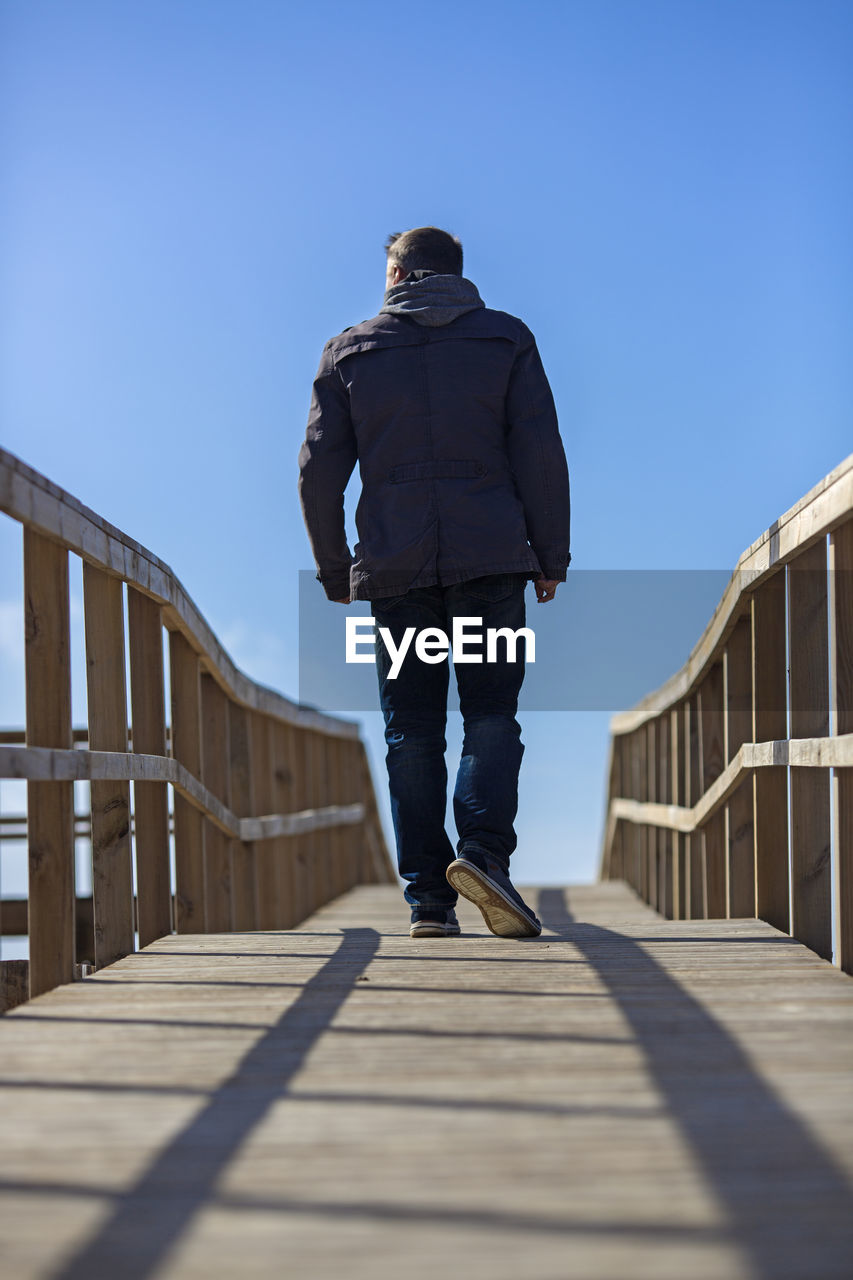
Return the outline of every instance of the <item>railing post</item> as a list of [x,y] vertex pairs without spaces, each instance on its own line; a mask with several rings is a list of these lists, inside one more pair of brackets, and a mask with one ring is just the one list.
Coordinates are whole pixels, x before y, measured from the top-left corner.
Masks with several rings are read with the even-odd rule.
[[[612,740],[612,757],[608,796],[608,808],[616,797],[624,795],[625,785],[623,781],[623,755],[624,739],[616,735]],[[624,824],[618,820],[614,826],[609,864],[609,879],[627,880],[624,850]]]
[[[671,769],[670,776],[670,793],[672,804],[683,807],[685,790],[684,782],[685,760],[684,723],[681,705],[672,708],[670,715]],[[686,914],[685,895],[685,835],[680,832],[672,832],[672,914],[674,919],[684,919]]]
[[[849,520],[831,534],[830,541],[833,584],[832,669],[832,683],[836,735],[853,733],[853,520]],[[834,794],[837,853],[837,921],[838,963],[846,973],[853,974],[853,767],[834,769]]]
[[[342,783],[341,756],[341,739],[324,734],[324,752],[328,783],[325,803],[341,805]],[[329,830],[332,854],[334,897],[345,892],[351,885],[342,828],[334,827]]]
[[[213,676],[205,672],[201,677],[202,751],[203,783],[221,802],[229,806],[228,781],[228,736],[226,695]],[[228,932],[232,926],[232,907],[231,839],[209,819],[204,822],[204,842],[206,917],[207,929],[211,932]]]
[[[253,811],[251,746],[249,733],[248,713],[244,707],[234,702],[228,702],[229,783],[230,807],[237,817],[250,817]],[[236,931],[249,931],[257,928],[256,881],[256,857],[254,844],[235,840],[232,844],[232,887],[233,891],[232,926]]]
[[[755,881],[755,842],[753,777],[748,773],[728,803],[728,915],[733,918],[756,917]],[[751,740],[752,726],[752,650],[751,617],[747,616],[739,620],[727,643],[725,657],[726,713],[726,764],[731,761],[743,743]]]
[[[790,690],[790,733],[792,738],[822,737],[829,733],[827,578],[827,545],[824,538],[800,554],[788,570]],[[830,789],[829,770],[791,767],[792,905],[792,934],[826,960],[832,957],[831,902]]]
[[[756,589],[751,598],[752,634],[753,741],[759,742],[787,739],[787,708],[786,607],[785,572],[783,568]],[[755,771],[756,910],[759,917],[785,933],[789,932],[788,780],[786,766],[770,766]]]
[[[700,718],[702,742],[702,789],[704,794],[724,769],[724,686],[722,661],[713,665],[700,688]],[[703,829],[705,853],[705,867],[708,917],[714,919],[725,918],[727,903],[726,877],[725,810],[720,810],[708,819]]]
[[[171,736],[172,754],[197,780],[202,778],[200,661],[197,654],[183,635],[177,630],[170,633]],[[204,819],[200,811],[182,796],[176,793],[174,799],[176,889],[175,898],[175,928],[180,934],[206,931],[204,864]]]
[[[311,872],[307,880],[310,890],[310,900],[309,913],[316,910],[329,899],[329,865],[327,831],[317,831],[309,836]],[[316,809],[323,805],[324,783],[319,737],[316,731],[310,730],[305,734],[305,780],[309,808]]]
[[[658,866],[658,832],[656,826],[650,825],[646,827],[647,855],[646,881],[647,885],[647,900],[650,906],[657,910],[659,885]],[[646,749],[646,801],[655,802],[657,798],[657,726],[655,720],[649,720],[645,727]]]
[[[129,586],[128,601],[132,731],[132,747],[135,754],[166,755],[164,678],[161,609],[157,602]],[[139,943],[142,947],[171,932],[171,905],[168,802],[166,783],[135,781],[134,786],[134,812],[136,832],[136,858]]]
[[[277,928],[291,928],[311,914],[310,896],[311,858],[305,858],[306,836],[296,836],[275,841],[274,859],[277,882]],[[299,769],[299,745],[304,731],[289,725],[274,722],[272,736],[274,766],[273,787],[274,810],[281,813],[296,812],[308,807],[300,790],[302,776]]]
[[[342,841],[348,866],[351,884],[361,884],[366,878],[367,861],[364,855],[364,822],[356,824],[350,824],[344,828]],[[343,739],[341,743],[341,804],[350,804],[359,802],[361,798],[358,789],[355,752],[355,744],[352,739]]]
[[[647,734],[644,726],[632,732],[633,749],[632,770],[632,785],[634,797],[641,802],[647,800],[647,772],[646,768],[647,746]],[[637,890],[643,900],[649,903],[648,870],[648,828],[643,824],[635,824],[637,872],[638,879]]]
[[[255,710],[251,715],[251,747],[253,774],[253,799],[255,816],[261,817],[276,812],[273,796],[272,720],[268,716]],[[266,931],[277,929],[279,908],[278,895],[277,856],[281,841],[273,838],[260,842],[256,859],[256,877],[258,901],[258,929]]]
[[393,863],[386,846],[382,829],[371,772],[364,743],[359,739],[356,743],[356,766],[358,773],[359,797],[365,806],[365,822],[363,826],[370,872],[365,878],[371,883],[388,883],[390,870],[390,880],[394,881]]
[[[657,833],[658,861],[658,910],[667,918],[673,918],[673,898],[672,833],[668,828],[660,827]],[[671,723],[669,714],[665,713],[658,718],[656,726],[658,770],[657,787],[657,798],[659,803],[666,804],[671,801],[671,764],[670,753],[671,749],[670,736]]]
[[[134,951],[134,925],[130,805],[130,787],[127,781],[94,781],[90,782],[95,964],[99,969]],[[127,753],[128,739],[123,591],[123,581],[84,561],[83,568],[85,635],[88,703],[88,744],[91,751]]]
[[[700,830],[694,830],[688,838],[689,919],[706,919],[708,915],[707,890],[707,879],[704,836]],[[690,808],[697,803],[702,791],[701,781],[703,772],[702,739],[700,728],[700,700],[697,692],[687,703],[687,715],[686,738],[689,757],[686,778],[687,793],[686,802]]]
[[[75,890],[73,814],[73,783],[32,781],[27,783],[28,807],[28,879],[29,983],[31,998],[75,978]],[[25,619],[26,746],[68,749],[72,748],[68,551],[28,527],[23,528]]]

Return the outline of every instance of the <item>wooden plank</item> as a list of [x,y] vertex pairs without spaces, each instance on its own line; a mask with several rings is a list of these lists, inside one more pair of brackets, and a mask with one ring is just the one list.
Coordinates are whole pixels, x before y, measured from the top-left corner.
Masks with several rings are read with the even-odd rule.
[[[372,826],[379,822],[378,811],[370,773],[364,762],[364,749],[360,742],[344,743],[343,793],[349,803],[362,801]],[[352,881],[354,885],[371,883],[374,874],[371,854],[366,837],[366,822],[359,828],[347,828],[346,834],[348,862],[353,866]],[[382,882],[396,881],[396,875],[391,872],[389,855],[380,828],[379,835],[383,845],[386,870],[382,877]]]
[[[686,759],[684,735],[684,709],[676,706],[670,713],[671,766],[670,797],[672,803],[678,805],[683,803],[685,788],[685,763]],[[673,919],[685,919],[685,849],[686,837],[679,833],[672,835],[673,849]]]
[[[752,664],[754,697],[753,738],[759,742],[784,739],[787,735],[786,583],[783,570],[771,577],[756,590],[751,601],[753,644]],[[756,908],[758,916],[786,933],[790,929],[789,894],[788,776],[786,767],[779,767],[759,771],[755,778]]]
[[[251,747],[249,733],[248,712],[242,707],[234,703],[228,705],[228,732],[231,808],[238,816],[250,816],[253,811]],[[232,846],[233,926],[238,931],[251,930],[257,927],[256,859],[254,845],[248,842],[235,841]]]
[[[239,818],[180,764],[169,757],[43,748],[12,748],[0,746],[0,778],[52,781],[82,780],[168,782],[202,811],[226,836],[250,842],[323,830],[339,824],[363,822],[363,806],[328,806],[319,810],[307,810],[295,813],[266,815],[258,818]],[[814,740],[846,750],[853,761],[853,734],[848,739]],[[830,758],[819,763],[837,764],[843,762]],[[79,821],[82,829],[91,819],[86,818]],[[801,763],[816,764],[818,760],[806,760]],[[821,755],[833,756],[832,752],[821,751]]]
[[[1,1019],[4,1263],[11,1280],[52,1276],[186,1280],[290,1276],[379,1280],[435,1272],[435,1258],[412,1262],[413,1233],[452,1231],[453,1272],[471,1278],[572,1280],[846,1280],[852,1251],[853,986],[799,944],[759,921],[665,922],[618,883],[528,894],[545,927],[544,937],[510,944],[489,934],[475,908],[460,902],[461,938],[413,941],[398,886],[363,886],[288,934],[174,936]],[[460,1131],[453,1158],[448,1158],[448,1128]]]
[[[646,791],[646,728],[641,728],[630,735],[631,745],[631,795],[635,800],[642,801]],[[646,829],[638,826],[634,833],[634,887],[644,901],[648,901],[648,894],[646,852]]]
[[713,815],[703,828],[707,883],[708,917],[714,919],[726,918],[727,906],[726,863],[726,847],[727,839],[725,813],[721,811]]
[[[621,879],[633,887],[633,848],[628,839],[630,833],[624,824],[616,823],[614,834],[614,850],[615,858],[613,878]],[[616,762],[614,769],[614,781],[620,795],[626,795],[630,788],[630,769],[629,740],[625,737],[611,738]],[[347,776],[351,776],[352,771],[351,752],[345,746]],[[353,883],[360,883],[361,871],[359,866],[358,878]],[[345,794],[352,794],[349,788]]]
[[[73,784],[68,782],[35,782],[28,782],[29,979],[31,997],[64,983],[75,980]],[[29,528],[24,529],[26,732],[28,746],[67,749],[72,748],[68,552]]]
[[[657,833],[658,863],[658,910],[667,918],[673,918],[673,909],[672,832],[664,827],[659,827]],[[670,736],[671,723],[669,714],[664,714],[657,722],[657,750],[658,768],[657,789],[659,802],[669,804],[672,798],[671,783],[672,770]]]
[[[683,705],[681,713],[681,738],[684,753],[681,797],[685,806],[690,806],[692,790],[693,754],[695,749],[692,705],[688,698]],[[692,919],[692,876],[693,844],[692,833],[685,833],[684,840],[683,869],[683,900],[682,919]]]
[[[321,840],[312,834],[304,841],[298,872],[302,908],[306,916],[315,911],[326,900],[324,892],[326,868],[323,861]],[[312,808],[316,805],[317,789],[317,775],[315,767],[315,736],[306,730],[297,738],[294,762],[295,782],[307,806]]]
[[[724,676],[722,662],[717,662],[710,670],[699,690],[699,713],[702,744],[702,791],[706,791],[722,772],[725,764],[724,701]],[[705,865],[707,910],[709,918],[725,918],[727,909],[725,814],[719,810],[704,824],[703,833]]]
[[[201,811],[176,789],[174,799],[175,852],[175,926],[178,933],[203,932],[207,929],[205,906],[204,824]],[[195,777],[200,778],[202,773],[200,664],[198,656],[182,633],[172,630],[169,639],[170,650],[171,744],[173,757]]]
[[[274,794],[272,738],[272,719],[258,712],[253,712],[250,719],[251,735],[251,751],[253,771],[253,799],[257,816],[273,812],[275,807]],[[258,905],[258,929],[271,930],[278,927],[279,912],[277,862],[277,855],[280,844],[270,840],[259,847],[256,862],[256,874]]]
[[[316,900],[316,906],[332,901],[336,895],[335,869],[332,843],[329,838],[329,832],[318,837],[317,857],[320,874],[314,884],[319,894]],[[313,734],[311,740],[311,784],[312,808],[321,806],[330,792],[330,784],[324,739],[319,735]]]
[[[343,869],[341,863],[339,844],[336,831],[328,831],[326,838],[326,856],[328,871],[328,901],[333,899],[343,892]],[[336,786],[335,771],[335,754],[328,739],[318,738],[317,749],[324,782],[321,792],[321,803],[333,802],[339,793]]]
[[[657,721],[651,721],[645,726],[646,742],[646,766],[645,797],[648,801],[657,802],[657,777],[658,773],[657,754]],[[650,906],[657,910],[659,886],[657,830],[653,827],[648,827],[646,835],[646,847],[648,864],[646,881],[648,890],[647,900]]]
[[[611,750],[613,758],[611,796],[624,794],[629,784],[627,774],[627,744],[624,738],[611,738]],[[628,881],[628,870],[625,841],[625,828],[623,824],[616,823],[614,828],[612,863],[610,878]],[[350,755],[345,746],[344,758],[345,793],[349,795],[349,785],[347,778],[351,772]],[[358,875],[352,883],[359,883]]]
[[[707,919],[707,876],[706,872],[704,838],[698,830],[690,836],[690,919]],[[695,805],[702,793],[702,739],[700,729],[699,698],[698,694],[688,699],[689,715],[688,731],[689,737],[689,786],[688,797],[691,805]]]
[[361,776],[361,793],[366,811],[366,819],[364,827],[371,871],[370,882],[380,884],[389,883],[398,887],[400,883],[396,862],[387,844],[378,808],[374,783],[366,748],[364,742],[358,742],[358,754]]
[[[756,916],[755,877],[755,836],[753,778],[748,775],[735,792],[728,804],[728,916],[738,918]],[[726,762],[732,761],[743,743],[751,741],[753,728],[752,667],[752,628],[750,614],[741,619],[728,639],[725,657],[726,715]]]
[[26,1002],[29,997],[29,962],[25,959],[0,961],[0,1015]]
[[702,775],[701,780],[702,792],[706,791],[725,768],[724,691],[723,664],[719,662],[712,667],[700,689],[699,721],[702,744]]
[[[122,781],[90,783],[94,918],[94,963],[100,969],[134,950],[134,916],[129,783]],[[128,744],[123,588],[120,580],[85,562],[83,572],[88,704],[88,742],[90,750],[126,753]]]
[[[792,738],[818,737],[829,733],[829,664],[827,598],[827,548],[824,540],[802,553],[788,571],[789,658],[790,670],[790,732]],[[828,772],[791,768],[792,932],[799,940],[825,958],[832,959],[830,813],[831,790]]]
[[621,794],[621,788],[619,784],[619,756],[620,740],[611,736],[609,740],[606,770],[605,775],[607,780],[605,822],[606,826],[605,837],[602,846],[602,856],[599,864],[598,879],[610,879],[621,878],[615,865],[616,859],[615,849],[617,837],[616,828],[607,826],[607,817],[611,800]]
[[[350,843],[350,832],[346,829],[341,828],[338,834],[339,844],[339,856],[342,869],[342,877],[341,892],[346,892],[360,882],[360,851],[358,847],[352,851]],[[350,793],[351,768],[349,762],[348,744],[341,740],[328,739],[333,745],[333,750],[336,757],[337,781],[335,793],[343,804]]]
[[[853,734],[853,519],[831,534],[832,595],[833,599],[832,658],[831,676],[836,735]],[[837,875],[836,907],[838,948],[836,961],[846,973],[853,974],[853,768],[836,770],[833,782],[834,787]]]
[[[332,803],[341,803],[343,792],[342,759],[342,741],[323,736],[321,741],[328,781],[326,800]],[[342,828],[329,831],[334,887],[334,896],[338,896],[352,887],[351,869],[347,863],[346,850],[343,840],[345,834]]]
[[[282,842],[276,847],[275,870],[278,886],[277,928],[291,928],[310,913],[310,904],[305,888],[305,874],[301,860],[308,846],[306,837],[294,841]],[[296,788],[296,760],[299,743],[305,732],[276,722],[272,731],[274,798],[277,809],[286,811],[303,807],[311,809],[310,798],[304,796],[304,806]]]
[[[165,701],[162,628],[160,605],[132,587],[128,587],[128,614],[133,752],[162,756],[166,755]],[[134,810],[139,942],[143,946],[171,932],[171,890],[168,799],[166,784],[157,782],[134,782]]]
[[[229,805],[227,701],[224,691],[210,674],[204,673],[201,678],[202,756],[202,774],[204,783],[224,804]],[[232,926],[231,840],[207,819],[204,826],[206,919],[209,930],[216,932],[231,930]]]

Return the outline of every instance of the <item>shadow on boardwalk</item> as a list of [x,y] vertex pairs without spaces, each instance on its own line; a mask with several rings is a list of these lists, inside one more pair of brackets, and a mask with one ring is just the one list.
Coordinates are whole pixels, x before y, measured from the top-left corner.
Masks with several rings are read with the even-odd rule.
[[[738,1001],[740,981],[753,984],[742,1008],[756,1010],[794,991],[826,1008],[849,1003],[847,981],[765,925],[676,925],[656,919],[625,890],[609,887],[568,896],[587,917],[576,919],[563,890],[541,890],[537,905],[548,933],[541,940],[509,941],[487,936],[477,917],[461,939],[412,944],[400,924],[399,894],[393,889],[360,890],[324,913],[325,932],[269,936],[265,951],[253,935],[233,940],[232,951],[175,938],[15,1014],[6,1028],[20,1063],[3,1087],[129,1095],[125,1114],[117,1097],[112,1113],[121,1124],[132,1108],[155,1120],[164,1095],[198,1096],[198,1107],[120,1190],[81,1117],[72,1133],[89,1175],[72,1181],[57,1173],[46,1149],[40,1170],[23,1158],[0,1187],[11,1195],[100,1201],[106,1216],[58,1262],[29,1273],[59,1280],[157,1280],[163,1276],[279,1275],[381,1277],[434,1274],[436,1241],[447,1239],[448,1269],[471,1277],[595,1280],[697,1276],[704,1280],[847,1280],[853,1255],[853,1194],[841,1166],[846,1150],[826,1151],[794,1099],[787,1103],[756,1064],[774,1064],[776,1019],[754,1036]],[[113,1080],[96,1078],[105,1061],[81,1047],[74,1071],[59,1058],[52,1074],[46,1061],[70,1021],[79,1046],[87,1019],[104,1034],[121,1038],[132,1023],[159,1071],[120,1074],[134,1054],[109,1056]],[[171,1028],[208,1054],[220,1027],[219,1074],[169,1062]],[[833,1097],[840,1099],[838,1023],[825,1014],[821,1044],[835,1046]],[[819,1089],[825,1060],[803,1047],[794,1060]],[[41,1136],[41,1100],[29,1098],[30,1134]],[[149,968],[147,1000],[125,1002]],[[141,1129],[135,1122],[116,1140],[128,1150]],[[247,1052],[242,1037],[254,1029],[259,1035]],[[786,1037],[798,1026],[781,1018]],[[721,1002],[716,1017],[703,1002]]]
[[[633,938],[598,925],[577,921],[568,907],[563,889],[542,889],[538,907],[543,926],[572,942],[596,971],[621,1010],[646,1058],[648,1071],[728,1218],[730,1237],[750,1259],[754,1275],[762,1280],[778,1280],[780,1274],[819,1279],[853,1274],[853,1194],[848,1179],[803,1123],[755,1070],[735,1038]],[[672,942],[696,941],[672,935]]]
[[309,1052],[347,998],[356,979],[378,950],[380,935],[373,929],[345,929],[339,947],[304,987],[294,1003],[246,1055],[231,1078],[213,1094],[197,1116],[166,1147],[131,1191],[121,1197],[111,1216],[95,1237],[55,1273],[55,1280],[91,1280],[95,1277],[113,1277],[117,1280],[148,1280],[199,1212],[211,1200],[216,1183],[242,1144],[284,1093]]

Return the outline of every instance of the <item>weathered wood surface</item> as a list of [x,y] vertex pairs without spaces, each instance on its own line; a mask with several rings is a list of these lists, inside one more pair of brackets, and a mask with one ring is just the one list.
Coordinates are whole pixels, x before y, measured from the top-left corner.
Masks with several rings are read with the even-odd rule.
[[706,1280],[848,1280],[853,1252],[853,983],[789,937],[757,921],[665,921],[617,882],[582,889],[530,891],[548,929],[540,940],[504,941],[486,934],[478,913],[462,905],[462,938],[412,942],[397,888],[363,886],[323,909],[293,932],[169,937],[85,980],[46,995],[0,1019],[0,1274],[20,1280],[179,1280],[286,1275],[361,1280],[451,1274],[479,1278]]
[[[68,554],[30,528],[24,529],[26,742],[22,751],[72,748]],[[28,781],[28,872],[31,945],[29,976],[31,993],[37,995],[73,978],[75,959],[73,912],[74,884],[74,811],[73,788],[69,781]]]
[[132,584],[164,606],[164,621],[169,630],[179,630],[198,652],[204,653],[209,666],[229,695],[248,708],[260,710],[295,725],[346,738],[358,738],[358,723],[327,715],[309,706],[300,705],[255,682],[237,668],[170,567],[158,557],[15,456],[0,448],[0,510],[47,538],[72,550],[84,560]]
[[683,699],[694,689],[715,655],[719,653],[739,618],[745,592],[756,590],[783,566],[847,521],[853,508],[853,457],[852,453],[760,536],[740,557],[717,608],[683,667],[655,691],[643,698],[635,707],[617,714],[611,720],[611,732],[620,734],[632,731]]
[[[134,928],[130,790],[128,782],[91,782],[91,827],[94,903],[94,955],[99,968],[115,961],[134,949]],[[93,751],[126,752],[128,747],[123,590],[121,581],[86,563],[83,567],[88,705],[88,740]]]
[[171,782],[177,791],[192,804],[205,813],[216,827],[228,835],[248,842],[295,835],[338,824],[355,824],[364,820],[366,810],[362,804],[346,806],[326,806],[320,809],[268,815],[257,818],[239,818],[177,760],[158,755],[0,746],[0,778],[24,778],[44,781],[97,779]]
[[754,769],[771,773],[778,767],[788,765],[811,769],[845,769],[853,766],[853,732],[831,738],[795,739],[743,744],[731,762],[704,794],[699,802],[690,808],[617,798],[611,801],[609,822],[618,820],[657,825],[690,834],[716,813],[742,784],[745,772]]

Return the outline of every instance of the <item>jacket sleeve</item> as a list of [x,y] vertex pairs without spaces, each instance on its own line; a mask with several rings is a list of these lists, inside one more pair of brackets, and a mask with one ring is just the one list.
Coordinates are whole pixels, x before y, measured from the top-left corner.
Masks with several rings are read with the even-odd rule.
[[320,581],[329,599],[342,599],[350,594],[350,568],[352,557],[346,540],[344,506],[344,493],[357,459],[357,446],[351,418],[347,391],[327,344],[314,383],[305,440],[299,454],[299,492],[303,515]]
[[538,560],[544,577],[551,580],[564,581],[570,559],[570,498],[568,469],[552,394],[533,335],[522,325],[522,337],[509,380],[506,403],[507,449],[517,488],[525,513],[529,542]]

